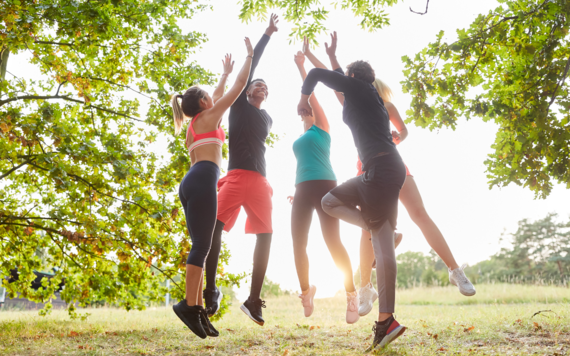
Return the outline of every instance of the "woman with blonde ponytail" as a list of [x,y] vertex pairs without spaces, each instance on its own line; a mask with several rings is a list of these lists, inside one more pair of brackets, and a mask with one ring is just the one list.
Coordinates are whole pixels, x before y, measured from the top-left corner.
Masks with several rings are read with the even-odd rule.
[[224,72],[211,98],[205,90],[197,86],[190,87],[183,95],[177,94],[172,96],[171,103],[173,110],[175,134],[178,135],[186,121],[190,121],[187,129],[185,145],[191,157],[191,168],[181,182],[179,190],[179,197],[185,213],[187,227],[192,241],[192,246],[186,264],[186,297],[173,307],[175,313],[189,329],[202,339],[220,335],[208,320],[208,312],[203,308],[202,291],[204,264],[210,250],[217,211],[217,187],[222,159],[222,147],[226,135],[220,124],[224,113],[235,101],[244,89],[249,76],[254,52],[249,39],[245,38],[245,42],[248,54],[243,66],[230,90],[224,94],[227,77],[232,72],[234,63],[228,54],[223,61]]

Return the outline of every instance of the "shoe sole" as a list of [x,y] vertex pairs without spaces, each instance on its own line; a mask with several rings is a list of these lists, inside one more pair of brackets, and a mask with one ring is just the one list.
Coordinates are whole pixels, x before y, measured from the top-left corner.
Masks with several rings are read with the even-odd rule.
[[346,323],[350,325],[351,324],[353,324],[359,321],[360,317],[360,316],[354,321],[350,322],[347,320],[346,319]]
[[358,315],[362,317],[367,315],[368,314],[372,311],[374,302],[378,299],[378,295],[376,293],[373,298],[371,303],[368,304],[366,309],[361,313],[360,308],[359,306],[359,308]]
[[407,328],[401,325],[393,331],[388,335],[386,335],[382,341],[377,345],[373,347],[368,348],[364,353],[368,353],[374,350],[378,350],[382,349],[395,340],[405,332]]
[[471,293],[463,291],[461,289],[458,291],[461,291],[459,292],[465,296],[474,296],[476,293],[476,291],[474,291]]
[[191,326],[187,324],[183,317],[178,312],[175,307],[177,306],[175,304],[173,307],[173,310],[179,319],[197,336],[203,339],[206,339],[207,337],[207,333],[206,335],[204,330],[204,336],[199,335]]
[[214,313],[210,314],[208,314],[208,317],[212,317],[215,313],[219,311],[221,307],[221,302],[223,298],[223,295],[220,289],[219,291],[219,295],[217,303],[218,307]]
[[316,291],[317,289],[315,285],[315,289],[313,295],[311,299],[311,303],[310,307],[311,309],[309,314],[307,316],[307,314],[304,309],[304,316],[306,317],[310,317],[314,311],[314,296],[316,295]]
[[462,295],[467,296],[474,296],[476,294],[476,290],[471,293],[467,292],[466,292],[463,290],[456,284],[451,281],[450,282],[451,284],[457,287],[458,287],[459,290]]
[[248,309],[243,305],[241,305],[240,308],[249,318],[257,324],[261,326],[265,325],[264,324],[264,322],[260,322],[254,319],[251,315]]

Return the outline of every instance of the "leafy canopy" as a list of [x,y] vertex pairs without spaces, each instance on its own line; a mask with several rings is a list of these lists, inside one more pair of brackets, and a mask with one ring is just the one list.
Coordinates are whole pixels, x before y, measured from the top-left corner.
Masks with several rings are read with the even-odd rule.
[[243,0],[239,2],[242,6],[239,18],[248,23],[255,17],[263,19],[267,16],[268,10],[276,8],[283,11],[285,20],[296,24],[289,37],[301,39],[305,36],[314,41],[317,35],[328,30],[324,23],[330,11],[331,6],[335,8],[339,7],[344,10],[350,11],[353,15],[361,20],[360,24],[361,28],[370,31],[374,31],[389,25],[389,18],[384,8],[397,4],[399,0],[344,0],[331,2],[325,6],[319,0]]
[[[128,309],[145,307],[149,301],[161,300],[166,291],[163,285],[165,278],[172,279],[171,295],[182,300],[184,293],[184,282],[177,276],[185,267],[185,261],[190,248],[184,217],[180,212],[176,188],[190,164],[183,137],[172,137],[172,113],[168,106],[169,94],[180,92],[197,83],[212,84],[212,75],[190,59],[207,37],[201,32],[183,33],[177,24],[178,19],[189,18],[207,6],[191,0],[169,2],[158,0],[137,1],[7,0],[0,3],[0,47],[2,51],[2,68],[7,68],[0,86],[0,275],[6,276],[16,267],[20,274],[18,282],[4,285],[12,295],[17,292],[32,300],[47,301],[61,282],[65,282],[62,299],[83,305],[102,300]],[[41,75],[31,80],[15,77],[10,72],[10,54],[28,54]],[[47,270],[57,268],[56,276],[37,291],[30,288],[34,270]],[[223,273],[223,265],[228,263],[229,251],[223,249],[219,271],[222,284],[238,283],[241,277]],[[168,148],[168,154],[163,157],[158,154],[163,146]]]
[[455,128],[459,117],[470,119],[477,117],[496,123],[499,127],[493,147],[494,151],[485,162],[490,186],[505,186],[512,182],[530,188],[537,197],[545,198],[551,191],[554,180],[570,188],[570,102],[569,98],[570,38],[570,2],[563,0],[499,0],[501,6],[485,15],[480,15],[468,28],[457,31],[457,41],[448,44],[443,38],[443,31],[438,34],[435,40],[413,58],[403,57],[406,67],[404,72],[403,91],[412,94],[411,108],[407,111],[408,121],[431,130],[443,127]]

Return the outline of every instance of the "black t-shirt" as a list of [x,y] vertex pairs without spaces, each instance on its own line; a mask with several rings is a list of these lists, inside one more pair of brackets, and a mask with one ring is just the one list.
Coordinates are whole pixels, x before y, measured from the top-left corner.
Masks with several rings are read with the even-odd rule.
[[362,170],[366,171],[372,163],[372,159],[379,153],[385,152],[390,154],[397,153],[396,147],[392,140],[389,117],[388,113],[381,98],[373,85],[362,80],[346,76],[341,68],[332,71],[319,68],[315,68],[310,71],[305,80],[302,89],[303,94],[310,95],[319,81],[336,91],[344,94],[343,120],[351,130],[356,148],[363,166]]
[[256,108],[248,102],[246,92],[252,80],[255,69],[268,42],[270,37],[264,34],[254,49],[254,54],[252,62],[250,76],[246,86],[238,98],[230,108],[229,119],[229,160],[228,171],[236,169],[241,169],[259,172],[261,175],[266,176],[266,164],[264,155],[266,150],[265,141],[269,134],[273,121],[269,115],[265,110]]

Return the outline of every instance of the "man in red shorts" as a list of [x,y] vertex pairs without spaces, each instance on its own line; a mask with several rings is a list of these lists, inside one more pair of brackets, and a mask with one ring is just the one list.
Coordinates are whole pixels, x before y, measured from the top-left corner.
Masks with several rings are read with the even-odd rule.
[[255,47],[250,77],[244,91],[231,107],[229,115],[229,157],[228,174],[218,182],[218,212],[216,225],[213,236],[211,249],[206,262],[206,288],[204,292],[204,300],[210,316],[219,310],[222,294],[215,284],[221,241],[222,230],[229,232],[235,223],[242,205],[247,214],[245,233],[256,234],[257,238],[253,261],[252,282],[249,299],[241,305],[241,310],[259,325],[263,325],[262,310],[265,306],[265,302],[259,298],[268,263],[273,229],[271,220],[273,191],[266,178],[265,142],[273,122],[268,113],[260,107],[266,99],[268,94],[267,84],[261,79],[252,80],[254,71],[272,34],[277,31],[277,15],[272,15],[267,30]]

